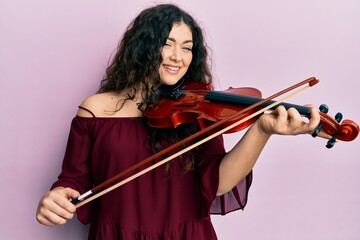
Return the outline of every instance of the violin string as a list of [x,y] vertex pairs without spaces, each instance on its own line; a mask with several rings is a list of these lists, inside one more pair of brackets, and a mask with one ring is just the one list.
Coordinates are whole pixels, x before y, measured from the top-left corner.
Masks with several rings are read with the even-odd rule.
[[77,208],[115,189],[133,180],[154,169],[162,165],[183,154],[214,138],[226,132],[252,118],[257,116],[274,107],[280,104],[290,98],[302,92],[311,87],[312,86],[308,85],[300,89],[265,107],[257,111],[252,114],[247,116],[232,124],[193,144],[162,160],[149,167],[146,168],[141,171],[103,190],[85,199],[77,204],[76,205]]

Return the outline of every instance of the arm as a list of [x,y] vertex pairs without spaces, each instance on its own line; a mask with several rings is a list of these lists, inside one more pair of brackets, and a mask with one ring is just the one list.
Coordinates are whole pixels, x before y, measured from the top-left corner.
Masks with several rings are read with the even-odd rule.
[[[86,124],[78,119],[73,119],[70,132],[67,146],[63,162],[62,171],[58,180],[53,185],[51,190],[44,194],[44,195],[40,200],[37,208],[36,217],[39,223],[49,226],[55,226],[59,224],[64,224],[69,220],[73,218],[76,208],[69,200],[76,198],[80,195],[79,191],[81,192],[90,188],[91,182],[89,175],[90,170],[87,163],[89,158],[91,143]],[[89,113],[80,109],[77,114],[77,116],[84,117],[92,117]]]
[[220,164],[219,185],[217,195],[221,195],[229,191],[239,183],[251,170],[254,166],[258,158],[266,144],[272,134],[289,135],[295,135],[309,133],[313,132],[316,127],[319,123],[320,119],[319,113],[316,109],[312,108],[311,117],[308,123],[304,122],[301,116],[295,109],[291,108],[286,111],[284,107],[280,106],[276,110],[269,114],[264,114],[251,126],[241,140],[236,144],[232,150],[227,153]]

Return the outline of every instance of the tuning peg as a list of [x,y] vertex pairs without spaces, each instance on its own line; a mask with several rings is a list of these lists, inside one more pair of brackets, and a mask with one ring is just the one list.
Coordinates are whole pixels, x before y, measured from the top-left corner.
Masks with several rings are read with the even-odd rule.
[[322,112],[326,114],[327,112],[328,114],[329,108],[326,104],[321,104],[319,107],[320,112]]
[[334,117],[337,122],[340,123],[343,117],[342,113],[338,112],[335,116],[336,117]]
[[337,134],[336,134],[327,142],[326,146],[328,149],[332,148],[336,142],[337,136]]
[[[317,137],[318,134],[321,130],[323,126],[323,125],[321,122],[317,127],[312,134],[312,137],[315,137],[313,138]],[[326,104],[321,104],[319,107],[319,111],[326,114],[328,112],[329,108]]]
[[323,125],[321,122],[316,128],[312,134],[311,133],[312,137],[316,138],[314,137],[318,137],[317,136],[321,130],[323,126]]

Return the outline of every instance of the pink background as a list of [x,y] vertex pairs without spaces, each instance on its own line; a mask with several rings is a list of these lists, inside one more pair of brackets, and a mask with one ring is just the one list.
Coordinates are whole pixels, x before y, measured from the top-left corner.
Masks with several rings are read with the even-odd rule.
[[[152,1],[94,1],[0,0],[0,142],[0,184],[2,215],[0,222],[0,239],[65,239],[69,240],[86,239],[87,228],[74,220],[64,226],[49,228],[38,224],[34,218],[38,201],[58,175],[67,138],[70,122],[76,112],[78,104],[87,96],[94,93],[103,74],[109,58],[128,23],[143,8],[152,5]],[[313,75],[322,80],[317,86],[294,98],[290,102],[301,104],[312,103],[317,106],[322,103],[328,103],[332,117],[340,110],[345,118],[360,122],[359,100],[360,74],[360,2],[355,0],[249,1],[233,1],[185,0],[176,2],[195,16],[205,29],[208,42],[213,51],[214,68],[217,90],[229,87],[251,86],[260,89],[265,97]],[[214,216],[213,221],[220,239],[247,239],[302,240],[306,239],[329,240],[334,239],[351,240],[360,239],[360,179],[359,138],[352,142],[339,142],[331,151],[325,148],[326,141],[305,136],[292,137],[274,136],[267,146],[254,169],[255,177],[247,209],[224,216]],[[229,150],[244,132],[226,135],[226,146]]]

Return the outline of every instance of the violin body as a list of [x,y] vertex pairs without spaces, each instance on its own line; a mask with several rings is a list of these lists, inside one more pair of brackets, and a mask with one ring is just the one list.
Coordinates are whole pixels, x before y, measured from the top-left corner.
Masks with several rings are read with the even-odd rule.
[[[205,98],[209,91],[203,83],[192,83],[181,88],[180,91],[183,91],[178,99],[174,100],[169,98],[161,98],[152,105],[146,108],[144,114],[147,119],[147,123],[152,127],[157,128],[175,128],[181,124],[190,123],[198,123],[201,129],[208,127],[214,123],[232,116],[245,107],[223,103],[214,103],[205,99]],[[242,95],[247,95],[261,97],[261,92],[254,88],[229,88],[226,92]],[[252,118],[227,132],[225,133],[230,133],[242,130],[252,124],[256,119]],[[228,121],[223,127],[230,125],[253,113],[253,111],[249,111]]]

